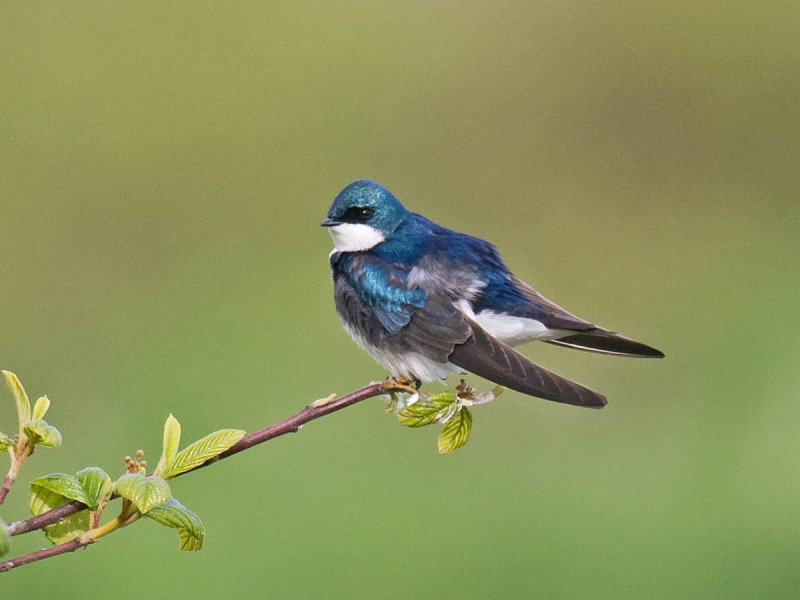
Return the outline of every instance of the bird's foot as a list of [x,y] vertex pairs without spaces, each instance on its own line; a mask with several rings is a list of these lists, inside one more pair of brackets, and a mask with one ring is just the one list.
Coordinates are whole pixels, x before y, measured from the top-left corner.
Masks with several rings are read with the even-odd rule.
[[401,385],[412,386],[418,391],[421,386],[422,382],[418,379],[413,377],[399,376],[394,378],[395,381]]
[[396,391],[401,391],[416,395],[422,383],[418,380],[402,376],[391,378],[389,378],[382,383],[383,387],[387,392]]
[[313,408],[319,408],[331,403],[336,397],[336,394],[332,394],[326,397],[318,399],[311,403],[309,406]]

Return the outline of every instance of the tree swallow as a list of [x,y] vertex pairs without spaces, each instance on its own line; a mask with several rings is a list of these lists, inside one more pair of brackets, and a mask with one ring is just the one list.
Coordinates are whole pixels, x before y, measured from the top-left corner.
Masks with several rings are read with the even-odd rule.
[[396,377],[406,377],[419,381],[441,381],[454,372],[468,371],[521,393],[571,405],[599,408],[607,404],[605,396],[538,366],[511,347],[532,340],[612,355],[640,357],[664,357],[660,351],[597,326],[575,316],[550,301],[511,273],[493,244],[443,227],[422,216],[406,210],[390,191],[375,181],[360,180],[350,183],[336,197],[321,225],[327,227],[336,246],[330,255],[336,310],[345,328],[356,343]]

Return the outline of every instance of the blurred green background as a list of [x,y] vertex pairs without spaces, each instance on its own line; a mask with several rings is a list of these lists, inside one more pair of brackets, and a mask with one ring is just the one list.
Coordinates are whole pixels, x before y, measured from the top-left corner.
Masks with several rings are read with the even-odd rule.
[[[371,177],[385,183],[408,207],[456,229],[496,241],[514,272],[567,309],[666,351],[663,362],[616,359],[539,345],[523,348],[536,361],[609,395],[604,411],[582,410],[512,394],[476,411],[471,443],[451,456],[436,455],[436,429],[407,430],[383,412],[379,399],[361,404],[172,484],[175,495],[204,519],[208,534],[201,553],[180,553],[175,533],[146,521],[90,548],[1,575],[3,594],[56,589],[65,597],[188,598],[223,596],[293,598],[797,598],[800,594],[800,404],[798,396],[800,177],[800,8],[796,2],[576,2],[430,3],[373,2],[7,3],[0,9],[0,328],[0,367],[16,371],[31,396],[50,395],[49,419],[65,435],[62,449],[37,451],[1,511],[6,521],[27,517],[26,488],[37,475],[98,465],[119,475],[123,456],[141,448],[155,465],[164,418],[172,411],[181,421],[186,442],[221,426],[254,430],[294,413],[312,399],[357,388],[385,373],[349,340],[334,315],[327,259],[332,242],[318,224],[338,190],[354,178]],[[47,545],[39,533],[13,538],[15,556]],[[14,429],[11,395],[0,389],[0,429]]]

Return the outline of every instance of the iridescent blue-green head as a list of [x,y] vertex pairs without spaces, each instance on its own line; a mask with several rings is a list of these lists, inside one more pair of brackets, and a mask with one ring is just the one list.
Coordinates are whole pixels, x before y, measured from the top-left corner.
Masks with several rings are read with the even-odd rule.
[[398,228],[405,218],[408,212],[389,190],[377,182],[369,180],[358,180],[349,184],[338,194],[330,208],[327,217],[321,225],[329,228],[336,250],[342,252],[350,252],[367,250],[382,242]]

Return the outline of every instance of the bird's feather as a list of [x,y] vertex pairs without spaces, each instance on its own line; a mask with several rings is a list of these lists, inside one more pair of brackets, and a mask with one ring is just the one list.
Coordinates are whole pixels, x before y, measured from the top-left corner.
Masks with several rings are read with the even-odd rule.
[[540,321],[549,328],[555,330],[587,330],[595,327],[592,323],[574,315],[543,296],[522,280],[513,275],[509,274],[509,281],[521,294],[526,302],[520,302],[518,308],[511,307],[512,312],[521,312],[520,316],[529,316]]
[[606,398],[590,389],[569,380],[533,363],[517,351],[489,335],[475,323],[471,322],[471,334],[465,343],[455,346],[449,359],[453,364],[494,382],[523,393],[558,402],[584,407],[601,408],[607,404]]
[[664,354],[660,351],[647,345],[618,334],[599,328],[566,336],[556,339],[546,341],[552,344],[593,352],[617,356],[663,358]]
[[396,332],[408,324],[415,310],[425,304],[425,294],[421,289],[407,286],[408,270],[396,265],[382,264],[373,254],[363,253],[335,253],[331,255],[331,267],[342,276],[364,304],[372,310],[375,316],[390,334]]

